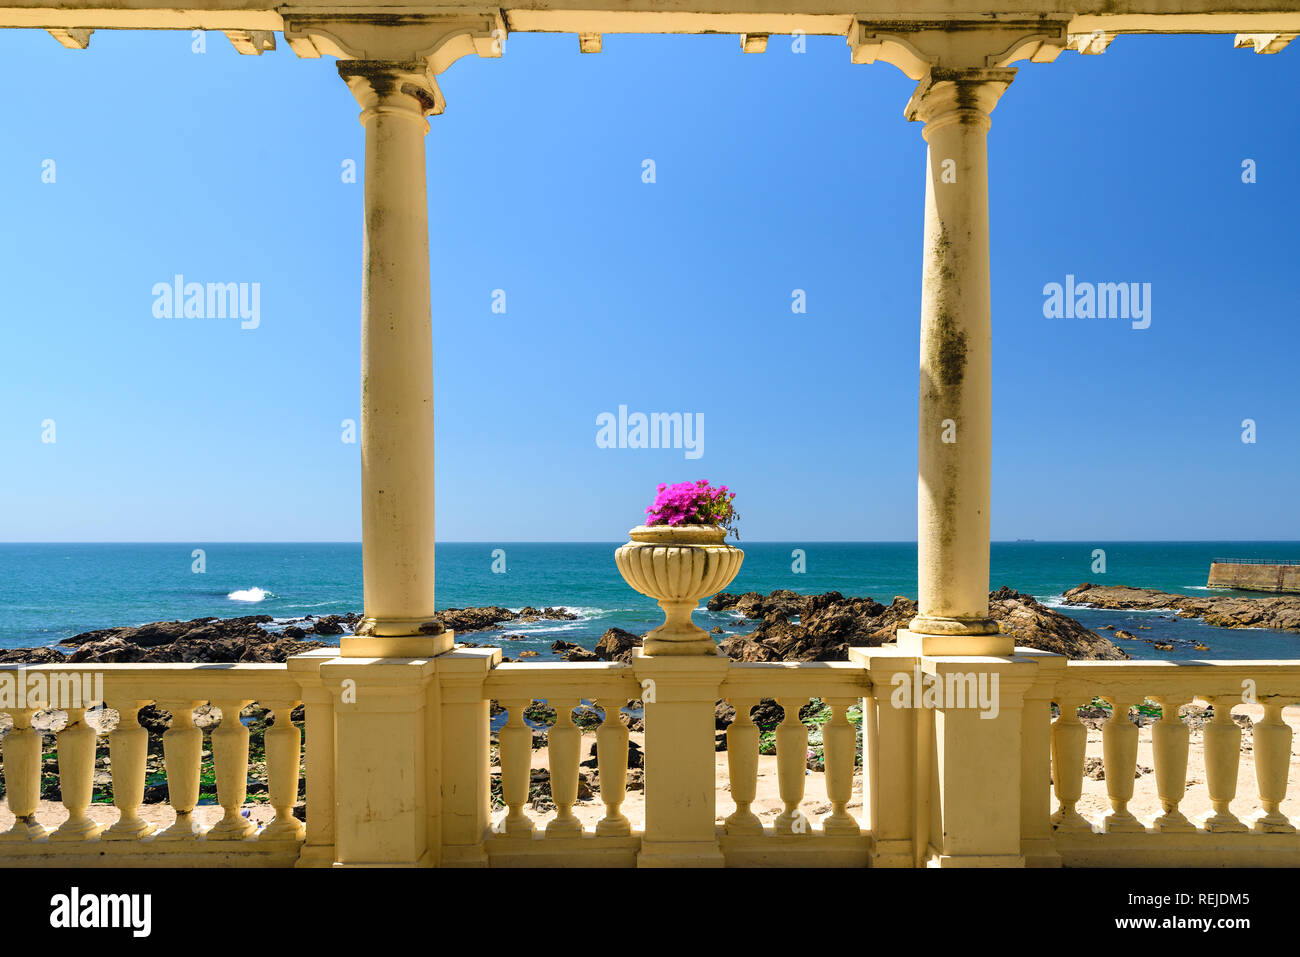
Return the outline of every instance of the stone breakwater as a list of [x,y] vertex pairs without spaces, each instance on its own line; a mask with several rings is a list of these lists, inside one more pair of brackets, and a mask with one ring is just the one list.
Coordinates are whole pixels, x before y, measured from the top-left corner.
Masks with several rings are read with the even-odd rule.
[[1262,628],[1283,631],[1300,632],[1300,596],[1287,596],[1251,598],[1205,595],[1193,596],[1125,586],[1107,586],[1085,583],[1065,591],[1063,603],[1085,607],[1122,610],[1169,610],[1184,618],[1198,618],[1213,626],[1228,628]]

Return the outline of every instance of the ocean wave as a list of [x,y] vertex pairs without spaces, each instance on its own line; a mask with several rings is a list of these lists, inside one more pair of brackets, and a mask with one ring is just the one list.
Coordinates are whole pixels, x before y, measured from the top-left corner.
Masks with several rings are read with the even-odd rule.
[[260,602],[267,598],[277,597],[270,592],[259,587],[253,587],[251,588],[238,590],[228,593],[227,598],[234,601],[247,602]]
[[[585,606],[572,606],[562,605],[560,606],[549,606],[553,609],[578,615],[580,619],[584,620],[614,613],[611,609]],[[508,610],[518,615],[527,606],[511,607],[507,606]],[[547,606],[531,606],[540,610]]]
[[531,623],[520,623],[514,628],[508,628],[503,630],[502,634],[513,635],[523,635],[542,634],[573,631],[581,627],[584,622],[578,621],[570,621],[552,625],[536,627]]
[[1055,609],[1081,611],[1106,611],[1117,614],[1157,614],[1175,612],[1174,608],[1112,608],[1100,607],[1085,603],[1066,603],[1062,594],[1047,596],[1033,596],[1038,602],[1046,607]]

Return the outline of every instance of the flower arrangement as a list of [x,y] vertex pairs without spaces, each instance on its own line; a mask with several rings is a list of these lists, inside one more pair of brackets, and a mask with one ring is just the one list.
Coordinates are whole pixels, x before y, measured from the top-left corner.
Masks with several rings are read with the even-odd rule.
[[661,525],[673,526],[691,524],[713,525],[725,528],[738,539],[739,535],[736,525],[739,517],[734,508],[733,501],[736,496],[725,486],[714,488],[706,479],[695,482],[684,482],[671,485],[659,484],[653,504],[646,509],[646,524],[650,526]]

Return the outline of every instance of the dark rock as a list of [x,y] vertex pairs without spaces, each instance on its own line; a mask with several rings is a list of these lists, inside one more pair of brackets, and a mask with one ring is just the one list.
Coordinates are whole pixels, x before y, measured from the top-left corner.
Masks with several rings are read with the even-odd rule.
[[736,712],[734,707],[724,700],[718,700],[715,705],[715,730],[725,731],[735,719]]
[[60,663],[66,660],[65,656],[54,648],[26,648],[24,649],[13,649],[0,652],[0,663],[22,663],[31,664]]
[[598,655],[574,643],[561,640],[557,640],[551,645],[551,650],[560,655],[563,660],[571,662],[593,662],[602,660]]
[[319,635],[340,635],[344,633],[344,628],[340,616],[336,615],[329,615],[317,619],[310,630],[313,633]]
[[519,616],[507,608],[492,606],[461,609],[449,609],[436,613],[434,617],[446,628],[459,632],[479,631],[499,627],[501,622],[516,620]]
[[[837,592],[803,597],[783,589],[766,598],[753,592],[736,598],[734,606],[752,616],[761,613],[762,623],[752,634],[727,636],[719,643],[720,651],[737,661],[821,661],[846,660],[849,647],[875,647],[893,640],[898,629],[918,613],[915,601],[897,596],[888,607],[868,598],[846,598]],[[1057,652],[1076,658],[1118,659],[1128,657],[1106,638],[1088,630],[1069,617],[1044,607],[1031,597],[1004,587],[990,594],[990,615],[1000,622],[1003,631],[1015,635],[1017,644]],[[798,614],[798,624],[788,620]]]
[[602,660],[630,663],[633,649],[641,646],[642,638],[620,628],[610,628],[602,636],[595,649],[594,654]]
[[248,634],[254,632],[266,633],[259,627],[274,620],[268,615],[254,615],[227,619],[211,617],[182,621],[155,622],[135,627],[121,627],[105,629],[84,633],[62,640],[59,644],[77,646],[119,636],[128,644],[143,648],[151,648],[169,644],[185,638],[196,640]]

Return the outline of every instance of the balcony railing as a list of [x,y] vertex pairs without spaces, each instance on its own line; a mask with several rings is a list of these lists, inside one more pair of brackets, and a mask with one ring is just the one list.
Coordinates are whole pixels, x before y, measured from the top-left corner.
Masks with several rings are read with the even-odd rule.
[[[916,866],[950,854],[943,847],[972,820],[992,829],[1019,820],[1020,854],[1028,864],[1217,866],[1300,864],[1300,838],[1284,810],[1293,736],[1281,709],[1300,700],[1300,662],[1093,662],[1029,652],[1006,665],[1029,676],[1005,694],[999,720],[968,720],[950,710],[895,706],[895,677],[923,667],[920,659],[856,651],[849,662],[747,664],[709,658],[665,671],[644,657],[627,664],[501,664],[499,650],[478,648],[427,659],[348,659],[327,648],[275,665],[53,665],[0,667],[0,679],[23,683],[25,699],[0,705],[14,722],[1,743],[9,829],[0,836],[0,864],[274,866],[388,863],[512,866],[632,866],[643,862],[650,845],[732,866]],[[62,813],[40,812],[43,740],[32,719],[65,693],[54,677],[101,675],[102,695],[70,707],[55,740]],[[173,714],[162,740],[170,823],[155,828],[140,817],[149,742],[135,715],[148,703]],[[249,731],[236,717],[253,702],[275,716],[264,738],[271,822],[259,827],[244,816],[249,772]],[[98,825],[89,814],[100,736],[85,713],[99,703],[119,712],[118,726],[106,734],[116,822]],[[766,821],[754,812],[765,735],[749,712],[769,698],[785,711],[772,736],[781,809]],[[620,714],[638,700],[645,706],[645,813],[627,813],[629,730]],[[1019,747],[1019,775],[977,777],[980,787],[964,792],[947,784],[945,763],[994,761],[999,747]],[[1130,811],[1136,774],[1149,749],[1162,810],[1146,821]],[[1100,754],[1109,812],[1090,815],[1080,808],[1090,743]],[[545,733],[552,814],[530,813],[535,736]],[[594,743],[602,815],[577,815],[584,751]],[[821,730],[824,771],[808,773],[809,730],[799,713],[814,698],[830,713]],[[1256,779],[1238,780],[1243,735],[1231,712],[1245,702],[1263,711],[1250,736]],[[1197,759],[1179,709],[1196,702],[1213,707]],[[221,819],[205,829],[195,821],[201,779],[210,769]],[[715,700],[735,708],[722,764],[713,749]],[[220,711],[208,764],[193,712],[205,703]],[[958,727],[989,735],[987,752],[951,750]],[[1211,807],[1201,821],[1184,812],[1190,773]],[[524,716],[537,701],[554,710],[555,723],[543,732]],[[497,707],[498,772],[492,771],[492,701]],[[293,817],[305,766],[306,822]],[[1138,705],[1150,723],[1149,743],[1129,714]],[[863,814],[850,814],[859,772]],[[1094,738],[1098,702],[1110,709]],[[297,705],[305,705],[302,732],[291,719]],[[861,754],[852,720],[862,708]]]

